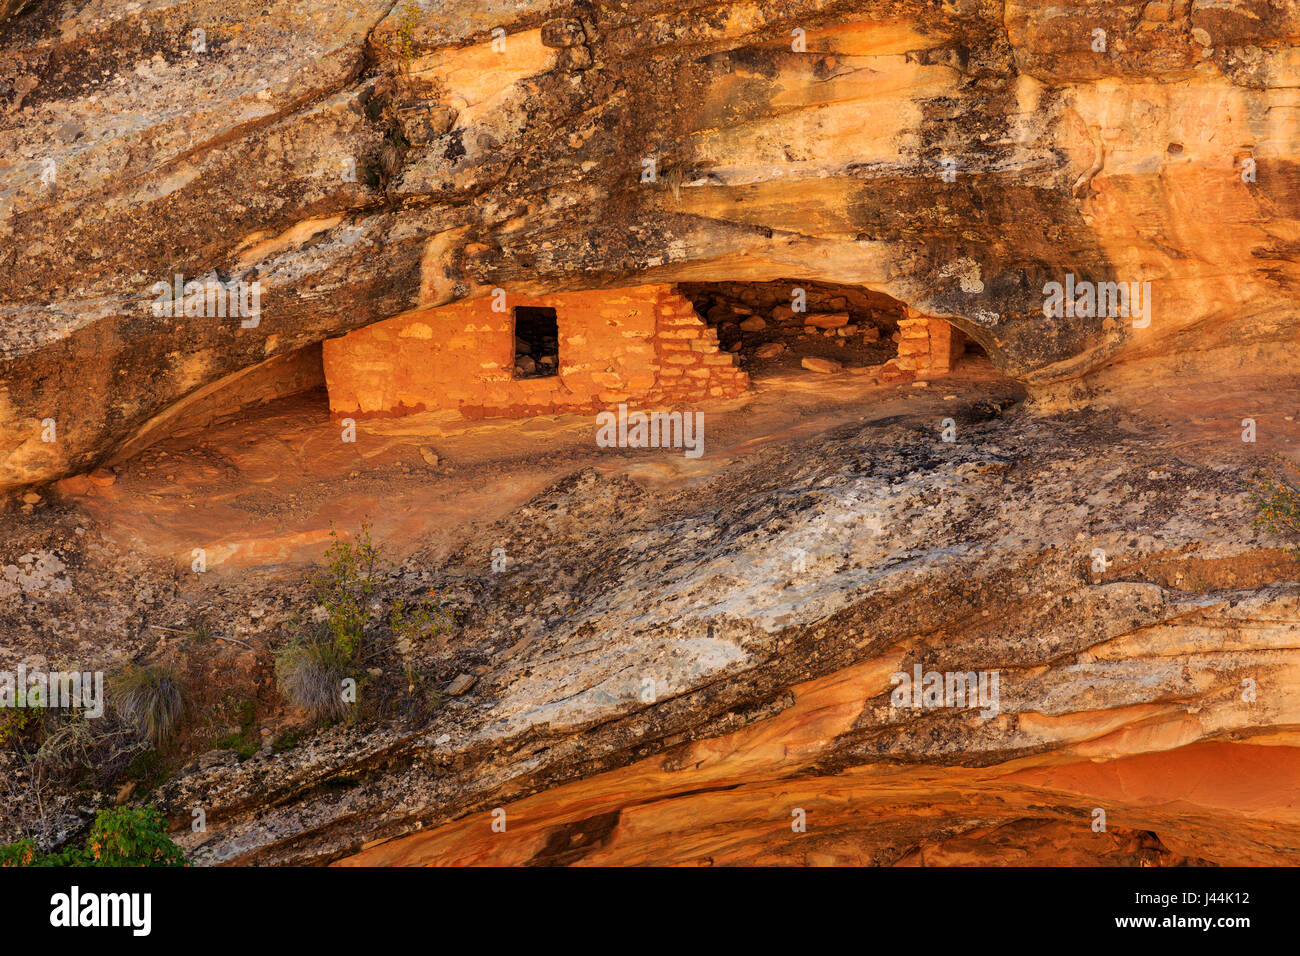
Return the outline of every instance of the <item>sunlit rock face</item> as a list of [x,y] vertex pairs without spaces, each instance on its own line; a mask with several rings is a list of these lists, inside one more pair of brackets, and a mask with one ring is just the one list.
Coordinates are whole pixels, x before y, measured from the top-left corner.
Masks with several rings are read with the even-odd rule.
[[[179,835],[198,863],[529,864],[637,863],[1282,865],[1300,856],[1297,639],[1300,611],[1295,559],[1252,530],[1225,452],[1207,466],[1176,450],[1190,435],[1110,413],[998,416],[969,404],[954,412],[962,440],[946,447],[932,433],[933,412],[912,420],[894,404],[864,422],[856,415],[832,432],[719,465],[709,481],[656,485],[589,469],[570,475],[496,522],[471,528],[428,583],[468,590],[474,613],[454,641],[485,661],[470,693],[448,700],[427,727],[331,728],[288,752],[178,776],[154,795],[182,832],[192,805],[208,808],[208,832]],[[494,575],[480,558],[509,541],[513,569]],[[947,685],[953,675],[967,675],[964,702]]]
[[[1251,523],[1241,479],[1258,463],[1235,423],[1260,419],[1260,450],[1295,452],[1294,389],[1300,237],[1300,6],[1293,2],[1109,2],[393,0],[0,0],[0,492],[78,475],[278,394],[325,385],[336,414],[380,417],[420,408],[497,419],[593,410],[664,386],[667,349],[626,348],[628,290],[653,290],[656,330],[700,332],[699,387],[655,399],[685,405],[736,399],[709,422],[710,458],[650,466],[598,457],[585,420],[581,445],[492,422],[546,466],[499,501],[448,497],[437,539],[404,567],[411,593],[458,592],[466,621],[438,666],[464,663],[475,683],[422,727],[334,728],[244,761],[200,762],[151,793],[197,863],[1293,863],[1300,852],[1296,560]],[[794,278],[852,288],[897,306],[894,381],[958,366],[969,339],[1003,372],[845,399],[849,376],[787,381],[788,417],[750,412],[747,372],[718,350],[678,289]],[[23,554],[1,555],[10,598],[65,600],[47,585],[74,576],[67,593],[111,596],[37,620],[20,604],[0,604],[5,626],[33,645],[64,631],[141,655],[158,648],[138,632],[165,616],[88,547],[56,569],[29,501]],[[544,352],[513,353],[496,297],[533,309],[584,303],[622,345],[585,353],[582,388],[520,383]],[[320,468],[306,503],[352,479],[325,409],[270,451],[230,424],[221,444],[265,492],[296,467],[281,446]],[[243,645],[242,674],[267,669],[279,634],[250,599],[296,614],[307,597],[253,572],[202,600]],[[913,669],[1000,677],[993,711],[899,705],[892,695]],[[286,562],[329,531],[283,522],[222,463],[226,511],[274,525],[274,541],[242,553]],[[74,506],[147,512],[154,497],[145,475],[64,481]],[[160,496],[132,547],[160,538],[191,554],[164,518],[212,504]],[[488,350],[461,396],[443,388],[462,334],[484,335]],[[373,483],[350,504],[419,513],[407,467],[393,463],[393,499]],[[429,502],[463,466],[430,446]],[[481,559],[507,538],[514,573],[497,575]],[[370,421],[390,449],[417,424]],[[832,421],[802,389],[852,405]],[[187,831],[192,806],[208,808],[206,833]],[[474,458],[484,476],[521,466]],[[235,532],[210,554],[240,554]],[[515,838],[493,837],[498,808]]]
[[[90,467],[173,403],[249,365],[402,312],[485,295],[495,288],[537,294],[676,280],[772,279],[790,275],[871,286],[928,315],[947,317],[1045,401],[1076,402],[1132,384],[1231,376],[1243,363],[1283,363],[1295,350],[1298,23],[1294,3],[922,3],[469,3],[312,2],[144,4],[137,8],[68,0],[5,11],[0,123],[1,485],[39,482]],[[209,315],[156,316],[154,285],[174,279],[261,283],[260,323]],[[1149,283],[1150,315],[1044,314],[1044,286],[1070,276],[1083,283]],[[41,421],[58,421],[58,441],[41,442]]]

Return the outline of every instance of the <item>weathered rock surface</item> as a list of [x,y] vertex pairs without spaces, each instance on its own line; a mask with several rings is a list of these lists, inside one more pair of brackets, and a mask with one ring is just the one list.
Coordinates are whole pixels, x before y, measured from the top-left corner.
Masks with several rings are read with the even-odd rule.
[[[152,0],[123,8],[100,0],[0,1],[0,488],[36,496],[9,503],[0,584],[3,661],[116,663],[157,653],[197,610],[228,640],[191,664],[272,697],[268,653],[311,599],[287,564],[328,537],[275,495],[325,440],[306,434],[240,477],[226,448],[193,467],[224,495],[219,507],[264,521],[268,540],[214,540],[210,554],[260,570],[184,580],[158,538],[186,557],[213,501],[184,501],[120,465],[156,439],[312,383],[320,341],[396,316],[507,290],[532,296],[647,284],[803,279],[868,286],[968,334],[1036,403],[1013,410],[1007,380],[945,405],[944,389],[904,389],[886,413],[875,394],[835,429],[799,425],[736,439],[734,461],[592,463],[590,441],[517,454],[547,461],[545,489],[521,504],[463,492],[460,515],[398,571],[407,594],[451,593],[460,618],[449,645],[409,653],[453,688],[428,725],[337,726],[245,757],[221,746],[151,792],[198,863],[1294,863],[1300,856],[1300,584],[1287,544],[1252,529],[1241,480],[1259,461],[1236,423],[1258,417],[1268,449],[1296,455],[1299,7],[1293,2],[1046,3],[792,0],[781,4],[463,0],[359,0]],[[114,796],[44,786],[5,750],[3,836],[67,837]],[[1000,673],[998,712],[893,707],[893,674],[923,670]],[[178,276],[262,285],[259,318],[155,315],[154,284]],[[1151,282],[1151,323],[1111,315],[1043,315],[1045,283]],[[92,523],[137,493],[158,510],[116,541]],[[427,481],[462,463],[450,442],[426,456],[412,453]],[[372,466],[362,461],[303,492],[307,509]],[[508,541],[510,570],[493,573],[487,556]],[[188,832],[191,808],[205,808],[208,833]],[[448,507],[435,487],[409,508]],[[863,378],[814,376],[828,391]],[[415,481],[404,463],[383,480]]]
[[[1300,615],[1296,559],[1251,526],[1240,479],[1254,457],[1227,419],[1189,427],[1130,413],[996,414],[1007,393],[994,387],[992,402],[907,396],[919,413],[882,412],[802,439],[787,438],[727,459],[687,482],[651,480],[666,467],[579,470],[493,522],[463,522],[445,544],[405,562],[409,590],[455,594],[465,616],[441,670],[454,688],[427,726],[338,727],[303,737],[293,750],[199,763],[151,793],[199,863],[693,862],[1290,864],[1299,854],[1296,644]],[[15,612],[35,634],[114,633],[103,651],[143,653],[155,639],[138,621],[175,621],[187,603],[201,602],[216,632],[258,645],[305,607],[303,586],[238,572],[181,590],[156,570],[127,578],[93,541],[64,553],[50,586],[34,587]],[[891,675],[919,664],[926,670],[1000,672],[998,712],[893,707]],[[43,804],[64,834],[85,817],[85,796],[72,793]],[[86,660],[64,641],[40,640],[47,656]],[[106,603],[96,622],[78,622],[90,594]],[[511,559],[504,574],[490,571],[491,550],[506,545]],[[208,833],[187,832],[191,808],[205,808]],[[958,441],[941,441],[940,414],[956,422]],[[507,834],[492,832],[493,809],[506,810]],[[443,649],[417,650],[413,664],[437,661]],[[791,831],[793,810],[806,812],[807,833]],[[1093,832],[1097,809],[1106,812],[1107,831]],[[23,787],[22,768],[10,768],[11,788]]]
[[[357,863],[606,862],[938,862],[965,841],[968,862],[1048,861],[1061,841],[1081,860],[1104,861],[1131,832],[1154,834],[1155,858],[1246,864],[1292,863],[1300,851],[1297,661],[1300,607],[1295,560],[1249,534],[1234,472],[1161,453],[1155,432],[1095,415],[1005,421],[969,407],[956,413],[963,442],[947,446],[920,423],[867,422],[838,436],[771,450],[688,493],[664,499],[635,484],[583,471],[457,549],[484,616],[474,622],[497,648],[479,682],[418,735],[329,733],[302,753],[241,765],[237,772],[187,776],[164,788],[169,807],[207,806],[213,833],[192,847],[202,862],[316,862],[354,855]],[[1001,671],[1000,712],[988,719],[969,709],[906,710],[890,706],[891,674],[919,665],[939,671]],[[473,559],[496,541],[511,541],[515,571],[501,578],[475,573]],[[1038,826],[1055,835],[1023,838],[1018,855],[999,847]],[[506,809],[509,836],[492,832],[492,809]],[[792,809],[808,812],[808,834],[791,832]],[[1108,832],[1092,832],[1095,808],[1107,812]],[[1102,430],[1115,436],[1105,456],[1092,439]],[[1106,552],[1107,570],[1094,574],[1095,550]],[[541,603],[517,618],[522,594]],[[323,785],[343,774],[352,784],[343,791]],[[1141,860],[1138,845],[1113,859]]]
[[[1162,3],[884,2],[698,3],[470,2],[393,4],[391,0],[149,3],[123,9],[90,0],[53,0],[8,13],[0,46],[0,157],[0,486],[23,485],[89,469],[170,406],[236,371],[382,318],[503,288],[536,294],[646,281],[805,278],[871,285],[926,314],[949,317],[1043,400],[1062,401],[1169,377],[1230,378],[1241,365],[1283,364],[1295,354],[1297,6],[1293,3]],[[225,318],[153,316],[151,286],[175,276],[262,283],[262,322],[252,329]],[[1152,282],[1153,321],[1142,329],[1114,316],[1044,318],[1042,286],[1069,274],[1091,281]],[[46,417],[58,422],[58,441],[40,440]]]

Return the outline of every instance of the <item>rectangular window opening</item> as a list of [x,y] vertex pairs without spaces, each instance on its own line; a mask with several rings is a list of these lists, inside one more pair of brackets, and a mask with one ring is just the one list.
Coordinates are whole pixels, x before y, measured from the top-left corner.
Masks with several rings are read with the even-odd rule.
[[552,308],[519,306],[514,309],[515,379],[552,377],[558,375],[558,323],[556,310]]

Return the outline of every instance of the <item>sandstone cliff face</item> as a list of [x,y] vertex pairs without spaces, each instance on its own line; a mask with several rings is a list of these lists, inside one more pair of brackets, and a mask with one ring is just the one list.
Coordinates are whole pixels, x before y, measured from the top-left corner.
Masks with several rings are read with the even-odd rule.
[[[862,863],[898,865],[955,863],[1284,864],[1300,853],[1295,642],[1300,625],[1295,559],[1248,531],[1231,445],[1207,430],[1195,438],[1216,449],[1216,466],[1197,465],[1160,426],[1104,414],[1004,418],[980,401],[953,409],[963,441],[945,446],[926,412],[847,422],[832,434],[723,460],[683,485],[582,470],[441,553],[415,555],[405,568],[413,584],[462,593],[469,617],[455,638],[457,658],[479,676],[468,693],[449,699],[427,728],[333,729],[286,753],[202,767],[164,785],[155,798],[182,823],[192,806],[206,807],[209,833],[180,835],[200,863]],[[895,674],[923,671],[1000,673],[996,708],[895,706]],[[207,599],[224,608],[222,633],[239,633],[238,578]],[[510,568],[494,575],[487,555],[505,543]]]
[[[1300,229],[1300,5],[1286,2],[718,2],[506,0],[184,0],[0,0],[0,489],[13,492],[82,473],[242,406],[318,381],[320,343],[383,322],[429,327],[439,308],[507,293],[537,299],[605,289],[791,279],[865,286],[918,315],[945,319],[984,349],[1002,376],[956,376],[951,386],[854,391],[827,377],[808,394],[770,385],[709,419],[714,451],[698,464],[601,457],[558,424],[533,446],[525,429],[446,439],[464,458],[417,484],[403,454],[425,423],[377,425],[358,458],[340,457],[336,430],[304,417],[177,445],[104,487],[76,477],[32,514],[13,510],[0,601],[4,660],[118,662],[175,652],[167,631],[198,613],[230,638],[203,665],[265,689],[270,650],[308,597],[281,566],[319,555],[329,514],[439,510],[407,549],[394,588],[452,593],[462,616],[451,645],[412,652],[407,665],[477,679],[424,726],[334,727],[285,752],[209,754],[150,794],[182,832],[195,805],[206,809],[208,833],[180,835],[198,863],[1294,863],[1300,850],[1296,561],[1279,540],[1252,529],[1240,486],[1263,450],[1296,454],[1297,251]],[[1001,676],[998,713],[894,706],[894,677],[915,667]],[[259,317],[155,314],[155,282],[260,283]],[[1044,312],[1045,285],[1150,282],[1149,316]],[[110,796],[64,792],[41,803],[40,827],[66,836]],[[10,838],[35,825],[26,768],[5,752]],[[196,585],[183,572],[198,544],[232,564]],[[487,569],[503,540],[514,563],[506,576]],[[1241,419],[1263,422],[1259,445],[1241,442]],[[524,462],[533,469],[514,485],[489,483]]]
[[[1062,399],[1163,375],[1222,377],[1243,363],[1283,363],[1294,351],[1297,13],[1294,4],[909,2],[740,4],[573,3],[197,3],[47,2],[7,16],[3,41],[0,201],[4,486],[38,482],[87,469],[172,404],[243,367],[380,319],[505,288],[535,294],[650,281],[806,278],[870,285],[927,314],[948,317],[1044,399]],[[155,317],[153,284],[176,276],[262,283],[262,320],[256,328],[205,317]],[[1070,273],[1085,281],[1151,282],[1152,316],[1144,329],[1112,316],[1044,318],[1042,287]],[[47,416],[59,422],[57,443],[39,440]]]

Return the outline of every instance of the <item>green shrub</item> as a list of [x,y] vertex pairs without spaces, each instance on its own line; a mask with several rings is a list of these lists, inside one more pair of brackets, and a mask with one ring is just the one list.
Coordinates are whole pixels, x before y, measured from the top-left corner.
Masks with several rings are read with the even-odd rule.
[[[275,669],[281,693],[316,719],[357,718],[357,714],[342,697],[342,682],[348,678],[358,679],[358,691],[366,688],[369,714],[424,713],[437,704],[437,696],[410,667],[402,685],[390,678],[371,685],[362,672],[394,651],[403,658],[415,644],[443,630],[451,622],[441,600],[431,591],[428,603],[394,601],[386,617],[380,612],[384,581],[393,565],[372,538],[368,519],[352,540],[342,540],[336,531],[325,555],[325,566],[308,578],[325,620],[305,635],[301,619],[297,615],[291,624],[292,640],[276,654]],[[404,693],[409,699],[400,702],[392,698]]]
[[157,810],[150,807],[138,808],[120,808],[98,812],[85,849],[95,861],[94,866],[185,866],[184,852],[171,839],[166,830],[165,822]]
[[162,784],[172,775],[172,771],[162,756],[155,750],[146,748],[138,752],[125,768],[122,774],[124,778],[135,782],[141,791],[149,791]]
[[239,722],[239,729],[213,741],[213,748],[223,750],[234,750],[238,753],[240,760],[245,760],[257,753],[262,748],[256,711],[256,701],[249,699],[239,701],[235,711]]
[[302,731],[298,729],[289,729],[276,736],[272,743],[272,752],[277,754],[289,751],[296,747],[302,737]]
[[179,684],[169,671],[156,667],[129,665],[115,677],[110,685],[110,695],[116,709],[142,736],[156,746],[168,739],[179,725],[182,709],[182,696]]
[[[359,662],[372,623],[371,606],[379,596],[381,578],[392,566],[381,547],[372,540],[369,521],[364,521],[354,541],[341,540],[335,531],[330,533],[334,541],[326,552],[326,568],[310,576],[310,580],[318,603],[326,612],[325,625],[336,647],[354,663]],[[438,600],[435,607],[398,600],[393,604],[387,619],[388,626],[399,643],[423,640],[445,629],[449,620]]]
[[[1279,469],[1272,473],[1261,469],[1252,474],[1246,484],[1248,501],[1256,510],[1254,525],[1280,537],[1293,539],[1300,538],[1300,483],[1300,465],[1279,455],[1273,457]],[[1300,548],[1295,552],[1300,556]]]
[[120,808],[99,811],[83,848],[70,848],[55,853],[38,855],[31,841],[26,840],[0,847],[0,866],[75,867],[106,867],[187,866],[183,852],[168,835],[162,816],[153,807],[140,808]]
[[448,617],[440,606],[436,610],[424,605],[412,605],[400,599],[395,602],[389,615],[388,622],[397,643],[411,645],[429,638],[445,630],[448,625]]
[[381,550],[372,542],[368,520],[354,541],[341,540],[335,530],[331,532],[333,542],[326,552],[326,569],[311,576],[311,581],[318,601],[326,613],[326,624],[337,648],[347,657],[353,660],[359,658],[369,616],[369,606],[377,586],[379,573],[387,566]]
[[38,855],[32,840],[22,840],[8,845],[0,845],[0,867],[19,867],[36,865]]
[[16,747],[22,738],[41,724],[44,717],[44,707],[38,706],[6,708],[0,709],[0,747]]

